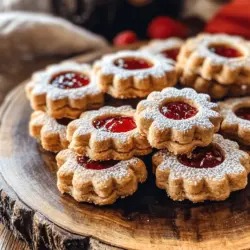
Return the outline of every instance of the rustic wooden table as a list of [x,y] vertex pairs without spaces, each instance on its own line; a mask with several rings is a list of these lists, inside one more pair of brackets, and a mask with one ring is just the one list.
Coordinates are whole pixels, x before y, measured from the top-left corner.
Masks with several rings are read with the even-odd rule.
[[[26,79],[35,71],[44,68],[46,65],[58,62],[65,58],[42,58],[38,60],[30,61],[23,61],[12,63],[14,62],[9,62],[5,60],[0,60],[0,105],[1,105],[7,93],[21,82]],[[28,250],[29,248],[25,243],[19,240],[14,236],[12,232],[7,229],[4,225],[0,224],[0,250]]]

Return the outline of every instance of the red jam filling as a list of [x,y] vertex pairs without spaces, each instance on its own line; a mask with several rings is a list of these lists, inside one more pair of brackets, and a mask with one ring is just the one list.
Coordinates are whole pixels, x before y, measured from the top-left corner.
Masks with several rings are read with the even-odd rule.
[[153,64],[146,60],[142,58],[119,58],[121,59],[117,59],[114,63],[114,65],[120,68],[128,70],[137,70],[150,68],[154,65]]
[[174,48],[172,49],[167,49],[161,52],[161,54],[162,54],[167,58],[169,58],[175,61],[177,60],[177,57],[179,53],[180,49],[181,48]]
[[67,126],[72,120],[73,119],[65,118],[61,118],[63,119],[58,119],[56,120],[58,124],[59,123],[61,125]]
[[243,107],[241,108],[240,108],[235,111],[235,115],[240,118],[242,119],[249,120],[250,120],[250,107]]
[[187,103],[179,101],[175,101],[177,102],[171,102],[167,103],[161,107],[160,112],[166,117],[170,119],[177,120],[181,120],[190,118],[196,115],[198,111],[195,107],[193,107]]
[[114,160],[104,161],[94,161],[88,158],[89,157],[82,156],[78,156],[77,159],[78,164],[79,164],[85,168],[87,169],[96,170],[101,170],[106,169],[112,167],[118,163],[119,162]]
[[214,53],[223,57],[230,58],[234,58],[243,56],[242,55],[242,53],[236,49],[228,46],[226,45],[214,45],[209,48],[213,53]]
[[136,125],[134,120],[133,117],[129,117],[117,116],[115,117],[109,117],[101,119],[98,119],[93,122],[94,127],[108,132],[118,133],[125,132],[132,130],[136,128]]
[[89,77],[84,74],[75,72],[61,72],[53,77],[50,83],[56,87],[62,89],[70,89],[79,88],[88,85],[90,81]]
[[191,154],[192,155],[179,155],[178,158],[179,162],[186,166],[196,168],[211,168],[215,167],[220,164],[224,161],[224,157],[221,152],[218,148],[212,145],[205,147],[199,147],[194,150]]

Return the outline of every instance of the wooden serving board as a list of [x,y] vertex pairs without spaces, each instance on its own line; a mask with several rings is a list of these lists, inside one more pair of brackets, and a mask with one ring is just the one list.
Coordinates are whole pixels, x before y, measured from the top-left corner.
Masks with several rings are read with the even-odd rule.
[[[155,186],[155,181],[151,169],[151,156],[147,156],[145,160],[147,164],[149,175],[148,179],[133,196],[119,200],[113,205],[101,207],[84,203],[77,203],[69,196],[60,194],[56,186],[56,171],[55,154],[43,151],[37,143],[28,135],[28,124],[31,110],[23,89],[23,83],[10,93],[1,109],[0,117],[1,121],[0,135],[0,211],[2,221],[12,229],[16,235],[23,239],[34,249],[138,249],[143,250],[168,249],[247,249],[250,245],[250,207],[249,203],[250,191],[249,184],[245,190],[233,193],[225,202],[208,202],[196,204],[187,201],[183,202],[175,202],[168,198],[167,194]],[[129,104],[136,105],[137,100],[115,101],[107,97],[107,103],[116,105]],[[89,56],[79,57],[75,60],[82,62],[91,62],[103,53],[96,53]]]

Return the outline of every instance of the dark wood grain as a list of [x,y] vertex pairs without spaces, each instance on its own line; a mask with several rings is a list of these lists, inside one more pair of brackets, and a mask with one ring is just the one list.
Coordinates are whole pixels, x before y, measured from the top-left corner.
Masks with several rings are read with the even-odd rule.
[[[246,189],[232,194],[225,202],[206,202],[202,204],[195,204],[188,202],[175,202],[169,199],[165,192],[156,188],[154,178],[151,174],[150,155],[144,159],[148,167],[149,177],[146,183],[140,187],[136,195],[117,201],[114,205],[102,207],[76,202],[69,196],[60,194],[56,187],[56,166],[53,154],[43,151],[28,134],[28,122],[31,111],[23,90],[22,84],[10,93],[1,109],[0,148],[0,170],[1,174],[0,211],[3,222],[13,230],[17,236],[24,239],[33,249],[153,249],[248,249],[250,245],[250,207],[249,203],[250,191],[249,184]],[[93,57],[88,57],[87,61],[92,61],[101,55],[97,53]],[[76,60],[86,61],[86,57],[80,57]],[[131,101],[122,101],[127,105]],[[123,103],[115,103],[119,105]]]

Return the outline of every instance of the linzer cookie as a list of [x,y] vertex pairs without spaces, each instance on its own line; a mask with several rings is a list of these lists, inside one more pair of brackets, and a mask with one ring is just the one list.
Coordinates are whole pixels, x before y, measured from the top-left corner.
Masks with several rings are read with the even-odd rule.
[[229,197],[231,192],[245,188],[247,184],[247,176],[249,172],[249,155],[241,150],[236,142],[224,139],[221,135],[217,134],[213,136],[213,141],[209,146],[202,148],[196,148],[193,152],[188,155],[179,155],[177,156],[163,150],[157,153],[153,157],[153,164],[156,176],[156,184],[160,189],[164,189],[173,200],[180,200],[188,199],[194,202],[201,202],[207,200],[224,200]]
[[250,94],[250,85],[248,84],[243,85],[235,84],[225,85],[221,84],[214,80],[207,80],[198,75],[194,73],[186,72],[178,66],[177,70],[179,74],[177,74],[181,77],[179,78],[180,84],[184,87],[190,87],[194,89],[199,93],[205,93],[209,95],[213,98],[216,99],[220,99],[226,97],[238,97],[248,95]]
[[41,111],[36,111],[32,113],[29,124],[29,129],[30,135],[39,141],[44,149],[49,151],[56,152],[67,148],[69,143],[66,138],[66,128],[67,124],[72,120],[65,118],[57,120],[47,115],[45,112]]
[[34,110],[40,110],[45,111],[52,117],[58,119],[66,117],[69,118],[77,118],[82,112],[86,110],[102,107],[104,99],[103,94],[98,88],[90,73],[92,68],[86,64],[78,64],[74,62],[66,62],[61,64],[49,66],[45,71],[39,72],[34,74],[30,82],[26,86],[27,97],[30,99],[31,105]]
[[235,98],[229,99],[223,102],[219,103],[220,112],[223,118],[221,125],[221,132],[226,136],[238,141],[239,142],[246,145],[250,145],[250,97],[246,97],[244,98]]
[[205,33],[194,38],[188,39],[181,49],[178,58],[178,66],[184,69],[187,73],[191,72],[196,74],[207,80],[214,80],[221,84],[250,84],[250,46],[248,42],[242,38],[238,37],[221,34],[211,35]]
[[140,51],[123,51],[117,53],[105,56],[94,64],[94,73],[95,73],[98,85],[102,91],[107,93],[116,98],[129,98],[144,97],[155,90],[160,90],[166,87],[176,85],[176,73],[173,60],[167,59],[162,56]]
[[181,47],[184,42],[181,39],[177,38],[168,38],[170,39],[160,40],[155,40],[151,41],[148,45],[144,46],[139,50],[144,51],[154,54],[159,54],[164,56],[165,57],[173,60],[176,61]]
[[122,198],[131,195],[138,189],[138,183],[143,183],[147,177],[147,171],[143,161],[137,158],[132,158],[125,161],[94,161],[84,156],[78,156],[68,149],[59,152],[56,158],[59,169],[57,173],[57,186],[60,192],[70,194],[73,198],[79,202],[86,202],[93,203],[100,205],[113,204],[119,197]]
[[166,148],[175,154],[182,154],[191,152],[196,146],[207,146],[212,140],[213,134],[219,130],[221,118],[217,110],[217,104],[210,102],[210,97],[205,94],[199,94],[192,89],[186,88],[179,90],[175,88],[167,88],[159,92],[154,92],[149,95],[147,99],[140,102],[137,107],[136,118],[136,123],[140,132],[146,135],[151,146],[160,149]]
[[134,118],[135,110],[128,106],[123,106],[116,108],[107,106],[95,111],[89,111],[82,114],[80,119],[73,121],[68,125],[67,132],[67,137],[70,142],[70,148],[79,155],[85,155],[94,160],[107,160],[111,159],[118,160],[124,160],[139,155],[145,155],[151,152],[151,148],[145,135],[141,135],[138,130]]

